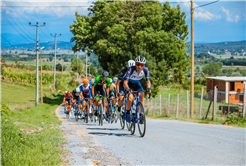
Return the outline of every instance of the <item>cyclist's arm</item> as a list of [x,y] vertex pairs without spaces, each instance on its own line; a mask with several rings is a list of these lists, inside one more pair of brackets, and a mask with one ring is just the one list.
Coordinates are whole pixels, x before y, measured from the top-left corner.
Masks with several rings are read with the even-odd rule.
[[109,95],[109,87],[107,87],[106,90],[107,95]]
[[150,80],[145,82],[147,83],[147,88],[150,88],[151,87],[151,83]]
[[130,81],[126,80],[124,82],[124,87],[127,91],[129,89],[128,82]]
[[119,93],[119,86],[121,81],[122,80],[118,79],[116,85],[116,94]]
[[93,84],[91,92],[93,97],[94,95],[94,86]]

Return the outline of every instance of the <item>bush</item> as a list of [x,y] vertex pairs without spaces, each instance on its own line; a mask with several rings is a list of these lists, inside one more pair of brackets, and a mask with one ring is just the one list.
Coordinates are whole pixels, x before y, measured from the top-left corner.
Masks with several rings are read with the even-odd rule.
[[241,118],[243,117],[238,117],[233,114],[230,114],[228,118],[225,120],[223,124],[229,125],[238,124],[240,126],[246,126],[246,119]]

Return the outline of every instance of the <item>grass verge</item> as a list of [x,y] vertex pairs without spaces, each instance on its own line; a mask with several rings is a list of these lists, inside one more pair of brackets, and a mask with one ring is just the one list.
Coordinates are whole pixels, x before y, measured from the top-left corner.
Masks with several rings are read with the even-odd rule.
[[62,101],[63,95],[57,95],[50,97],[46,97],[44,104],[24,111],[10,111],[7,106],[3,103],[1,103],[1,164],[4,165],[60,165],[63,161],[61,156],[65,153],[60,147],[65,141],[62,135],[62,131],[58,127],[61,123],[55,115],[54,111],[58,105]]

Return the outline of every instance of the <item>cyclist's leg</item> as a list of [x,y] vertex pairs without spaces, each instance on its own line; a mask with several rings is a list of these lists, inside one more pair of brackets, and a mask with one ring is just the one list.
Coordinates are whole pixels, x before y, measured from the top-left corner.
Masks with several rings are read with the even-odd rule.
[[78,112],[81,113],[80,110],[80,106],[81,100],[79,96],[78,99]]
[[[143,107],[145,105],[144,100],[144,92],[140,92],[139,95],[140,100],[143,104]],[[140,82],[139,82],[136,88],[138,90],[136,91],[140,91],[144,90]],[[141,109],[140,111],[139,109],[140,113],[142,113]]]
[[118,102],[118,112],[120,112],[122,104],[123,104],[124,96],[123,96],[125,93],[124,94],[125,90],[123,86],[123,82],[121,80],[119,88],[120,98]]

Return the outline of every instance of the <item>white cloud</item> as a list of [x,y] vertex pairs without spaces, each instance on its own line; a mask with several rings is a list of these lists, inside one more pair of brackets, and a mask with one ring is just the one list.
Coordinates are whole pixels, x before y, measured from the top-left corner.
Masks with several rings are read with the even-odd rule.
[[[70,0],[56,0],[50,1],[30,0],[27,0],[23,1],[6,1],[2,2],[2,6],[22,6],[20,7],[4,7],[4,11],[8,14],[11,14],[12,17],[21,17],[20,13],[25,14],[25,12],[29,14],[34,14],[32,13],[38,14],[49,15],[54,16],[55,15],[59,17],[74,15],[77,10],[80,14],[81,14],[85,12],[92,3],[87,1],[81,1],[77,2]],[[62,7],[62,6],[66,6],[67,7]]]
[[[194,19],[196,20],[203,21],[214,20],[218,20],[222,18],[221,15],[217,15],[210,12],[209,11],[202,8],[196,8],[196,7],[200,6],[195,3],[193,3],[193,7],[195,8],[194,11]],[[180,4],[185,10],[186,11],[190,13],[191,5],[190,7],[190,3],[188,0],[187,3],[182,3]],[[185,2],[180,0],[179,0],[176,2]]]
[[240,16],[238,15],[232,16],[234,15],[229,13],[231,12],[227,9],[226,9],[222,6],[221,8],[223,12],[224,12],[226,16],[226,20],[229,22],[236,22],[240,21]]
[[237,15],[235,15],[235,22],[238,22],[240,19],[241,18]]

